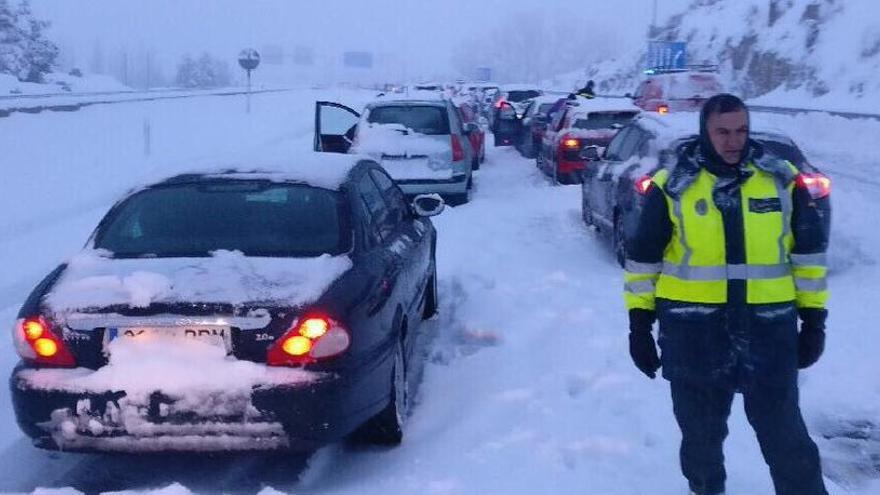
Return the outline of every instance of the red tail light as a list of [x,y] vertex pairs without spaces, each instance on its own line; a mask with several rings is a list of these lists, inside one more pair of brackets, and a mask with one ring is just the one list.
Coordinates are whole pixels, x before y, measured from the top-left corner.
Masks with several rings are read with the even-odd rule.
[[831,179],[820,173],[802,173],[797,176],[796,183],[798,187],[806,189],[813,199],[820,199],[829,196],[831,191]]
[[267,364],[274,366],[293,366],[302,365],[337,356],[346,351],[350,344],[350,336],[347,330],[340,324],[331,319],[321,316],[313,316],[298,320],[293,327],[268,349]]
[[451,138],[451,142],[453,157],[453,161],[462,161],[465,157],[461,142],[458,135],[452,133]]
[[647,194],[653,184],[651,176],[646,175],[639,178],[635,183],[635,188],[638,193],[642,195]]
[[76,366],[76,360],[63,341],[51,328],[46,318],[39,316],[20,319],[16,322],[14,333],[14,340],[18,354],[26,361],[38,365],[52,367],[66,367],[71,368]]
[[664,115],[669,113],[669,106],[665,104],[662,104],[658,106],[657,111],[659,114]]
[[566,149],[576,149],[580,147],[580,140],[575,138],[566,137],[561,141],[561,146]]
[[496,103],[495,106],[500,109],[501,108],[508,103],[507,101],[503,99],[499,99]]

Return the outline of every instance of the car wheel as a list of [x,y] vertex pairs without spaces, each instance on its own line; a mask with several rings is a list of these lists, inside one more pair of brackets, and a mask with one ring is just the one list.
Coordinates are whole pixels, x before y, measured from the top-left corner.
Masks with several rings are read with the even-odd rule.
[[615,216],[612,237],[612,247],[614,251],[615,257],[618,263],[622,267],[624,267],[626,256],[625,238],[624,233],[623,219],[621,214],[617,213]]
[[592,213],[587,200],[585,199],[585,195],[582,190],[582,218],[586,226],[592,226],[594,222],[593,223]]
[[403,343],[399,340],[395,350],[390,393],[391,400],[387,406],[363,426],[359,432],[358,438],[367,443],[378,445],[399,445],[403,438],[404,425],[407,414],[408,404],[407,379],[403,347]]
[[434,269],[425,289],[425,300],[422,317],[425,320],[429,319],[438,313],[438,294],[436,268],[436,260],[435,262]]

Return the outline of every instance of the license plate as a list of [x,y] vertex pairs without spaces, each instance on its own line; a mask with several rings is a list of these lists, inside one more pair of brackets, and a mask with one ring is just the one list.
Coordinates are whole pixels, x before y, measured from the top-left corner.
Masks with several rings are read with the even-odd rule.
[[162,339],[191,339],[223,347],[229,349],[231,340],[229,327],[217,326],[195,326],[191,327],[131,327],[107,328],[107,342],[119,339],[127,339],[148,341]]

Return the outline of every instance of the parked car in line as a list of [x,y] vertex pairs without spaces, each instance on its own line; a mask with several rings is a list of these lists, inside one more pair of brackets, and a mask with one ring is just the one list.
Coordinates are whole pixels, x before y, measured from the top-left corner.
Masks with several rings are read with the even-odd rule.
[[531,99],[542,95],[543,91],[533,86],[516,84],[518,85],[502,85],[494,103],[494,109],[490,121],[494,137],[494,146],[506,146],[513,145],[521,132],[521,120]]
[[468,203],[473,182],[473,164],[477,156],[469,138],[470,134],[481,131],[476,123],[462,123],[452,102],[439,96],[419,95],[412,98],[395,97],[373,101],[366,106],[362,114],[342,104],[320,101],[316,103],[314,151],[365,154],[380,162],[407,196],[429,193],[439,193],[452,205]]
[[659,70],[649,71],[644,80],[640,83],[632,97],[634,104],[644,110],[663,114],[671,112],[686,111],[699,111],[705,101],[712,96],[723,92],[724,88],[714,67],[677,70]]
[[21,359],[11,374],[12,405],[19,425],[38,447],[68,451],[127,452],[285,450],[310,450],[353,434],[362,439],[385,444],[400,443],[409,401],[421,370],[425,337],[419,323],[437,310],[436,232],[429,218],[443,210],[442,200],[435,196],[419,196],[409,205],[400,189],[376,162],[358,157],[308,154],[278,163],[180,175],[135,190],[114,205],[98,225],[83,251],[55,269],[37,285],[21,308],[14,329],[14,344]]
[[580,182],[582,172],[589,163],[581,157],[581,150],[588,146],[605,147],[618,130],[628,123],[639,114],[640,109],[623,99],[592,98],[594,99],[576,98],[567,100],[563,106],[555,115],[543,133],[539,151],[536,158],[537,166],[557,183],[567,184]]
[[455,106],[459,114],[459,118],[467,128],[469,124],[475,124],[476,128],[471,127],[473,130],[466,135],[470,141],[474,154],[472,165],[473,170],[479,170],[480,166],[485,160],[485,142],[486,132],[488,128],[488,121],[479,114],[478,106],[474,103],[466,98],[460,98],[456,101]]
[[521,134],[515,142],[515,146],[522,156],[529,158],[535,158],[544,132],[551,117],[550,111],[558,101],[566,99],[557,95],[545,95],[531,99],[527,107],[522,120]]
[[[617,260],[622,264],[626,257],[625,240],[638,218],[651,176],[662,168],[670,168],[677,163],[677,151],[683,146],[692,146],[698,137],[696,133],[698,124],[693,114],[669,115],[644,114],[625,127],[613,138],[600,157],[598,147],[587,148],[581,153],[592,162],[583,170],[582,193],[582,217],[587,226],[593,226],[609,238]],[[789,161],[801,171],[801,179],[811,187],[828,189],[824,194],[830,193],[830,182],[817,168],[811,165],[791,138],[777,131],[753,129],[750,136],[761,147],[767,158],[774,157]]]

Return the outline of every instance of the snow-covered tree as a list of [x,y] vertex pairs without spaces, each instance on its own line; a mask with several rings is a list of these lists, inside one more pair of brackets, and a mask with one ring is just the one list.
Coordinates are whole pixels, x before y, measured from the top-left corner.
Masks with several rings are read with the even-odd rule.
[[51,71],[55,64],[59,53],[58,47],[46,37],[45,32],[49,25],[47,21],[36,19],[33,14],[28,0],[22,0],[14,10],[8,0],[0,0],[0,73],[5,73],[13,75],[22,81],[41,82],[45,74]]
[[179,86],[190,88],[206,88],[228,86],[231,79],[229,67],[226,62],[216,59],[207,53],[203,53],[198,59],[194,59],[189,55],[184,56],[178,67],[176,81]]

